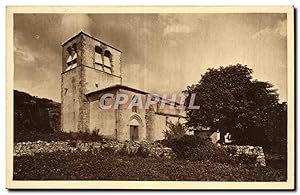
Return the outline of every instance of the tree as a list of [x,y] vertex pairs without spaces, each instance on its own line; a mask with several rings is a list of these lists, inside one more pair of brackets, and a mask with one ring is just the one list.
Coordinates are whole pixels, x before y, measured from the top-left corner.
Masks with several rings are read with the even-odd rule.
[[270,83],[256,80],[253,80],[251,75],[254,71],[245,65],[238,64],[225,67],[221,67],[217,69],[209,69],[202,77],[198,83],[187,87],[186,93],[188,94],[187,101],[193,92],[196,94],[195,104],[200,106],[200,109],[194,110],[187,110],[187,126],[195,128],[202,127],[208,127],[214,130],[219,130],[222,136],[223,135],[228,132],[232,135],[233,140],[241,144],[248,144],[263,145],[266,141],[266,133],[275,130],[282,112],[280,111],[282,108],[281,104],[279,103],[278,94]]

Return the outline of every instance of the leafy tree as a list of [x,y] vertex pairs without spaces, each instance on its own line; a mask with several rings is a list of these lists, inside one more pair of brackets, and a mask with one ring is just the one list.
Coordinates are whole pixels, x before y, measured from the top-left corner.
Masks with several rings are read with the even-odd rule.
[[237,142],[241,144],[248,144],[263,145],[266,141],[266,133],[269,132],[273,133],[277,126],[281,126],[278,123],[279,119],[282,118],[282,110],[276,90],[272,89],[273,86],[269,83],[256,80],[253,80],[251,75],[254,71],[245,65],[238,64],[225,67],[221,67],[217,69],[209,69],[202,77],[198,83],[187,87],[186,93],[189,95],[187,99],[188,101],[192,93],[196,94],[195,104],[200,106],[200,109],[192,110],[187,110],[187,126],[195,128],[204,127],[208,127],[214,130],[219,130],[222,136],[223,135],[228,132],[232,134],[232,138]]

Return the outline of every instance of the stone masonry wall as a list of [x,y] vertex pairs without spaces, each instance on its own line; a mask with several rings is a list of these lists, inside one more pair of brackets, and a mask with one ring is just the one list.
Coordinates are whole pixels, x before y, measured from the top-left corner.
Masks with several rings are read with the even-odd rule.
[[[37,141],[35,142],[20,142],[15,144],[14,149],[13,156],[19,156],[34,155],[37,153],[50,153],[59,151],[66,152],[91,152],[108,151],[112,152],[116,154],[129,155],[133,155],[146,157],[163,158],[176,158],[176,156],[172,149],[164,146],[159,143],[139,142],[141,143],[125,141],[127,142],[110,141],[102,143],[100,142],[92,142],[70,141],[59,141],[55,142]],[[246,155],[250,157],[254,157],[256,160],[255,166],[266,166],[266,162],[264,153],[262,147],[258,146],[247,146],[227,145],[223,145],[219,147],[223,147],[230,150],[235,151],[235,156]]]
[[256,166],[266,166],[266,162],[265,155],[263,151],[263,148],[259,146],[253,146],[245,145],[247,146],[231,145],[224,145],[220,146],[228,149],[233,150],[234,150],[236,154],[235,154],[236,156],[245,155],[256,158]]
[[175,155],[171,148],[165,147],[158,143],[140,142],[142,143],[130,142],[124,142],[110,141],[105,143],[97,142],[92,142],[70,141],[59,141],[55,142],[38,141],[34,142],[22,142],[16,143],[14,147],[14,151],[13,156],[20,156],[33,155],[37,153],[48,153],[60,151],[67,152],[77,152],[75,151],[90,152],[88,151],[94,152],[103,150],[110,151],[116,154],[135,155],[146,157],[150,157],[159,158],[159,157],[166,158],[175,158]]

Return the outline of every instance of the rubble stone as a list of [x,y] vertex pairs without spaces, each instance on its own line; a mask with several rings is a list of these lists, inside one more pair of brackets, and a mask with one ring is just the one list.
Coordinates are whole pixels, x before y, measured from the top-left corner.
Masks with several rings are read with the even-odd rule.
[[47,153],[59,151],[71,152],[80,151],[86,152],[90,151],[94,153],[95,151],[108,150],[112,151],[116,154],[139,155],[157,158],[163,157],[164,158],[176,158],[175,154],[171,148],[165,147],[159,143],[141,142],[140,143],[136,142],[126,141],[128,142],[108,141],[103,143],[99,142],[87,142],[75,141],[77,142],[66,140],[68,141],[61,141],[53,142],[55,141],[48,142],[39,140],[35,142],[19,142],[14,145],[14,150],[13,155],[16,156],[33,155],[37,153]]
[[224,145],[220,146],[222,147],[237,151],[235,155],[244,155],[244,154],[252,157],[256,157],[256,162],[255,166],[266,166],[266,161],[264,152],[262,147],[258,146],[252,146],[248,145],[244,146],[236,145]]

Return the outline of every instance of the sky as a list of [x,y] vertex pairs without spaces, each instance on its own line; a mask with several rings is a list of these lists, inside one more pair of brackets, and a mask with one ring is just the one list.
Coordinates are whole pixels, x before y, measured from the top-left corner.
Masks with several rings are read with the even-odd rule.
[[85,32],[123,51],[121,56],[123,84],[152,93],[163,94],[179,93],[188,86],[197,83],[208,68],[215,68],[240,63],[253,69],[253,79],[270,82],[278,92],[281,101],[287,101],[287,28],[286,14],[200,14],[14,14],[14,88],[39,97],[49,98],[60,103],[60,90],[62,58],[61,44],[81,31]]

